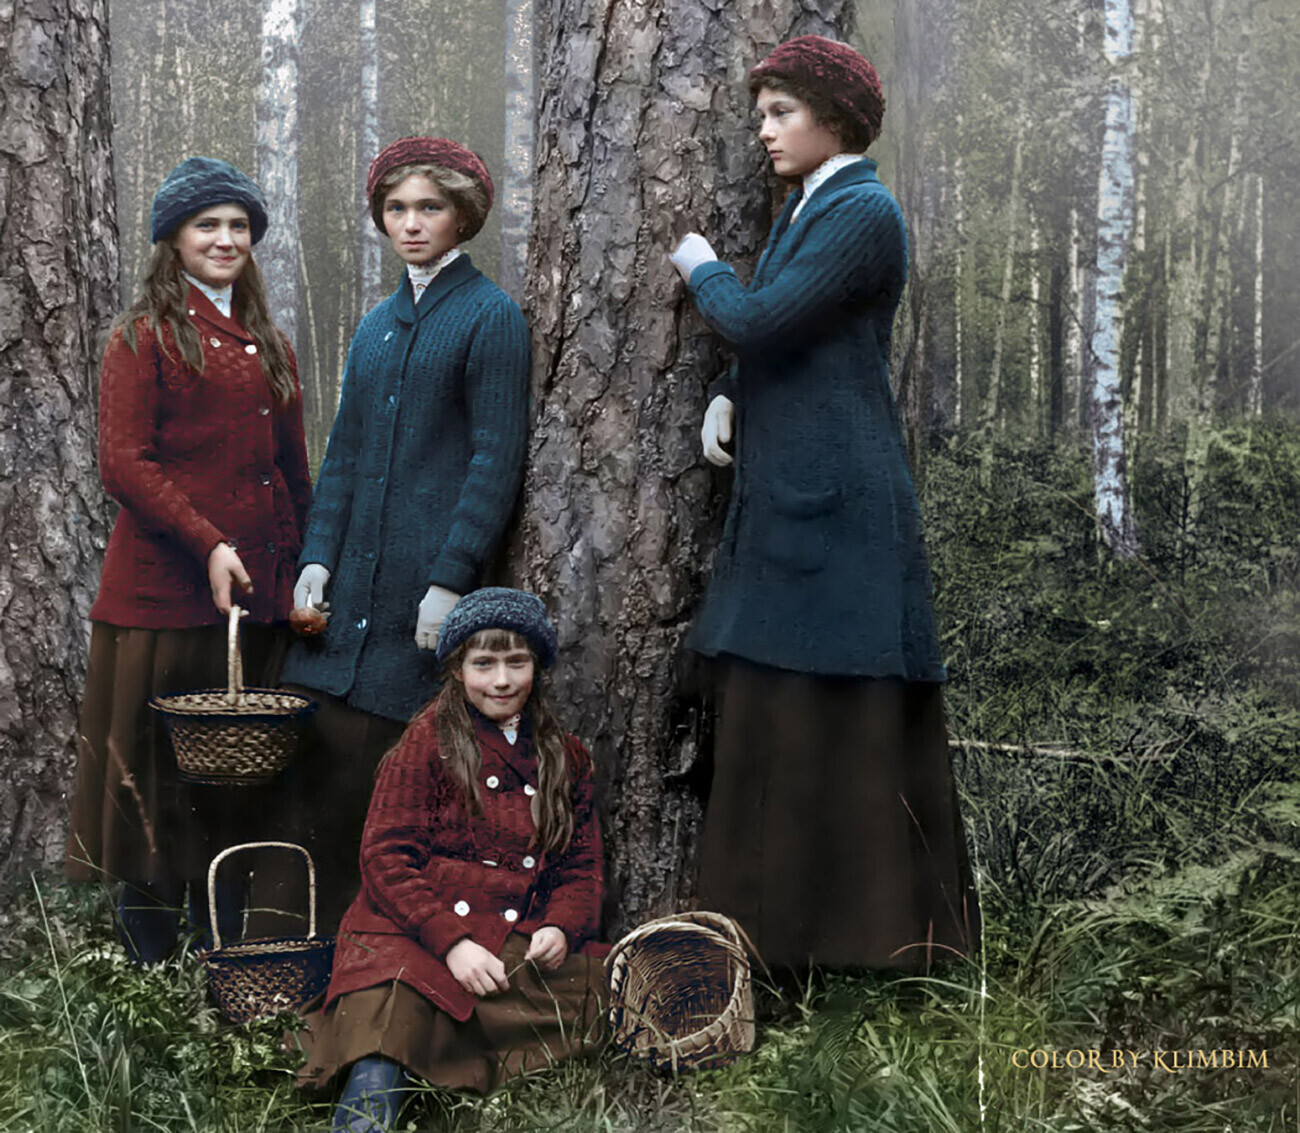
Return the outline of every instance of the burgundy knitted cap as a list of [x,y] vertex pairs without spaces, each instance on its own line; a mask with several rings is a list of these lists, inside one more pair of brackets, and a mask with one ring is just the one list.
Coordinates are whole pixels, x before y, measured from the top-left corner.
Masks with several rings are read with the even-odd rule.
[[381,233],[385,231],[382,218],[382,201],[375,201],[375,191],[382,178],[391,171],[405,165],[434,164],[460,172],[479,182],[486,191],[489,210],[494,198],[494,186],[486,166],[480,157],[470,149],[446,138],[421,136],[400,138],[382,150],[371,163],[367,176],[366,194],[371,204],[372,216]]
[[803,35],[779,45],[749,72],[750,83],[767,79],[783,79],[797,84],[832,103],[847,117],[863,126],[872,142],[879,135],[885,106],[883,91],[877,71],[867,59],[850,46],[819,35]]

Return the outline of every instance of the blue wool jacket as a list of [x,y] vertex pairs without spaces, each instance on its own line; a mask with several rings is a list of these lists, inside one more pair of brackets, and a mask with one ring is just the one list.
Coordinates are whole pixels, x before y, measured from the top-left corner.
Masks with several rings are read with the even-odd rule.
[[434,278],[416,306],[405,271],[397,291],[363,318],[349,349],[338,412],[318,481],[299,564],[320,563],[332,572],[325,594],[332,610],[328,627],[322,636],[294,642],[281,679],[341,696],[358,709],[405,722],[435,693],[438,667],[433,652],[418,649],[413,638],[418,606],[430,583],[463,594],[477,585],[512,510],[522,474],[528,413],[529,333],[517,305],[462,254]]
[[736,470],[730,505],[710,584],[687,644],[706,655],[729,654],[783,669],[819,674],[944,681],[931,604],[931,581],[920,533],[919,510],[888,372],[892,323],[907,273],[906,233],[899,207],[876,175],[876,162],[866,158],[842,168],[817,189],[793,224],[790,217],[802,191],[791,193],[748,288],[725,263],[702,263],[691,274],[690,290],[701,315],[738,353],[730,395],[736,403]]

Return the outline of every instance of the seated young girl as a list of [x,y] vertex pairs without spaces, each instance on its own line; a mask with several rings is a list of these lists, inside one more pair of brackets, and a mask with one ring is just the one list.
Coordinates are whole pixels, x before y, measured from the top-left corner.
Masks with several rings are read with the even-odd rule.
[[392,1128],[410,1075],[439,1086],[487,1092],[505,1078],[591,1048],[600,1035],[604,981],[595,947],[603,885],[603,859],[590,757],[578,740],[560,729],[545,699],[539,672],[554,662],[557,636],[538,597],[494,586],[460,598],[441,628],[436,654],[443,667],[442,691],[412,722],[380,767],[361,842],[362,890],[343,918],[324,1010],[312,1022],[313,1047],[300,1077],[304,1085],[324,1086],[344,1067],[352,1068],[333,1120],[335,1133],[374,1133]]

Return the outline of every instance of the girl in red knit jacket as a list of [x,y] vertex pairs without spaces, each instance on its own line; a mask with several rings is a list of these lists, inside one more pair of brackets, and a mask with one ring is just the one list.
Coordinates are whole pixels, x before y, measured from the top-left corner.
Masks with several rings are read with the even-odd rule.
[[556,657],[556,635],[538,598],[521,591],[492,587],[472,592],[457,602],[441,628],[437,650],[444,676],[439,696],[415,718],[381,765],[364,829],[361,854],[362,890],[342,920],[325,1010],[312,1020],[313,1048],[301,1080],[321,1087],[346,1065],[353,1067],[333,1121],[336,1133],[391,1129],[408,1074],[440,1086],[487,1091],[504,1078],[591,1047],[601,1024],[601,946],[594,946],[603,889],[603,861],[590,758],[578,740],[557,726],[537,677]]
[[[106,491],[121,505],[106,553],[92,621],[89,667],[80,724],[67,871],[72,880],[122,879],[119,927],[130,956],[143,963],[164,959],[176,944],[187,881],[192,923],[207,926],[204,878],[212,852],[241,837],[240,813],[256,812],[243,788],[188,786],[178,780],[173,752],[149,702],[151,696],[224,684],[225,623],[234,593],[249,615],[244,636],[245,671],[250,685],[274,683],[284,632],[272,627],[288,616],[296,559],[312,498],[295,361],[287,341],[270,320],[260,275],[250,252],[268,225],[259,187],[230,163],[194,156],[169,173],[154,198],[150,218],[154,247],[141,292],[113,327],[101,367],[98,463]],[[238,936],[242,885],[223,886],[223,931]]]

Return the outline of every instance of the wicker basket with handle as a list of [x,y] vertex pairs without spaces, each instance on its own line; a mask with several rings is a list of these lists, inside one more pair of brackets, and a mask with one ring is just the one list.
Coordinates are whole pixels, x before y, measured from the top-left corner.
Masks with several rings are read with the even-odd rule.
[[[290,842],[267,841],[241,844],[226,848],[214,857],[208,870],[208,892],[213,948],[196,954],[207,970],[212,995],[221,1013],[232,1022],[241,1023],[299,1008],[327,988],[334,951],[334,937],[315,937],[316,887],[314,864],[306,848]],[[303,854],[308,869],[309,923],[307,938],[275,938],[244,941],[223,946],[218,926],[215,883],[217,868],[223,859],[236,852],[263,848],[282,848]]]
[[188,780],[222,785],[255,784],[273,779],[286,765],[296,749],[304,722],[316,706],[313,700],[287,691],[244,687],[238,635],[240,608],[232,605],[227,634],[227,689],[211,689],[155,697],[149,702],[166,722],[180,775]]
[[754,1047],[755,1029],[750,953],[757,955],[741,927],[721,913],[694,910],[650,921],[629,932],[614,946],[605,963],[611,994],[609,1018],[614,1044],[665,1069],[723,1066]]

